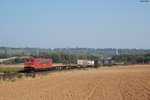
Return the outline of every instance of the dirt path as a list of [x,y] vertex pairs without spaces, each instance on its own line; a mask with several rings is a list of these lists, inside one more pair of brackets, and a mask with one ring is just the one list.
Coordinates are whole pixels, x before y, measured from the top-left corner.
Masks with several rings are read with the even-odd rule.
[[21,81],[2,83],[0,85],[0,100],[150,100],[150,65],[135,65],[137,66],[118,67],[104,68],[88,70],[84,71],[82,70],[78,71],[58,72],[53,73],[50,75],[42,78],[30,79],[21,80]]

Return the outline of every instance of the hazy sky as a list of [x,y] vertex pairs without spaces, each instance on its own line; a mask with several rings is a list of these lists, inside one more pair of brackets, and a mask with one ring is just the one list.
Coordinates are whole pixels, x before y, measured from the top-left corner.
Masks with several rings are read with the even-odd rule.
[[143,48],[150,48],[150,2],[138,2],[141,0],[0,0],[0,46],[23,47],[35,47],[50,48],[61,47],[59,48],[66,47],[76,47],[99,48]]

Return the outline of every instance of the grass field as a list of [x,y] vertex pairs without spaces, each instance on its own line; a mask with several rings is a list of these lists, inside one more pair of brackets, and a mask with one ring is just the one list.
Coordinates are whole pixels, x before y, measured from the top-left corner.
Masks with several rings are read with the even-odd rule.
[[7,71],[12,72],[17,72],[23,70],[23,66],[24,68],[23,64],[15,64],[13,65],[0,65],[0,73],[7,72]]

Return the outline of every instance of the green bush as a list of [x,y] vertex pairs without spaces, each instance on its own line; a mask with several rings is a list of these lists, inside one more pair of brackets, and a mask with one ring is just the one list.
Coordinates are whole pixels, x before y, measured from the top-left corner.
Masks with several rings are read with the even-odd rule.
[[3,64],[19,64],[24,62],[23,58],[15,58],[15,59],[4,61]]
[[2,72],[5,74],[13,74],[14,72],[10,70],[6,70]]

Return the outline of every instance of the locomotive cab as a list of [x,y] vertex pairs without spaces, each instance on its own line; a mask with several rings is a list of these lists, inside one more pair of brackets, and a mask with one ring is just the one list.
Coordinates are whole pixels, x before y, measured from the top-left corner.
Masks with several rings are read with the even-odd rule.
[[25,58],[24,67],[26,72],[27,71],[33,71],[34,69],[35,64],[36,60],[33,58]]

